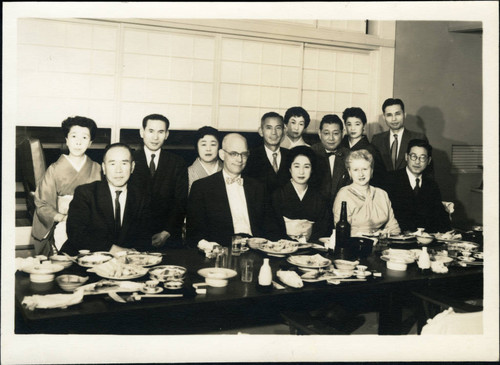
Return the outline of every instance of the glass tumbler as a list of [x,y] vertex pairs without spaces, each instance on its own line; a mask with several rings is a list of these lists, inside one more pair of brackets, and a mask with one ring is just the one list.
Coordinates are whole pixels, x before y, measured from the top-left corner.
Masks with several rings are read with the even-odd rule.
[[241,265],[241,281],[247,283],[252,282],[253,278],[253,260],[251,259],[243,259]]

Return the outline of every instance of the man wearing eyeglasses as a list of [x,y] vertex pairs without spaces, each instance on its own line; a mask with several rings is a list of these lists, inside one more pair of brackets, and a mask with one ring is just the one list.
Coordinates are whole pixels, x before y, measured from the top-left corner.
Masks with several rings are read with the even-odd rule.
[[290,179],[290,174],[286,166],[286,161],[288,150],[279,146],[284,134],[284,126],[283,117],[279,114],[275,112],[269,112],[262,115],[260,126],[258,130],[259,135],[263,138],[263,144],[251,150],[251,153],[246,167],[243,174],[257,179],[265,185],[270,195],[277,189],[285,185]]
[[432,147],[427,141],[420,139],[414,139],[409,142],[405,156],[406,167],[393,172],[389,174],[387,189],[392,205],[393,211],[402,231],[408,231],[413,232],[420,228],[425,228],[425,232],[445,232],[450,230],[450,221],[449,216],[446,212],[442,203],[440,190],[436,182],[426,174],[424,172],[428,167],[432,159]]
[[274,240],[279,238],[279,230],[272,213],[269,196],[263,184],[253,178],[240,176],[247,163],[249,153],[246,139],[238,133],[232,133],[225,136],[222,143],[222,148],[219,152],[219,156],[223,163],[223,169],[219,172],[205,178],[195,181],[192,186],[188,201],[186,238],[190,245],[195,246],[201,239],[227,246],[231,246],[231,236],[235,234],[241,234],[249,236],[262,237]]

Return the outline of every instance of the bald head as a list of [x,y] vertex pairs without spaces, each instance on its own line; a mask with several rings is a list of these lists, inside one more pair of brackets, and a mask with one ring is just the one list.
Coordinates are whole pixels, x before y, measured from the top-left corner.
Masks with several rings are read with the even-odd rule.
[[219,157],[223,160],[224,170],[229,174],[233,176],[239,176],[246,165],[248,157],[248,148],[246,139],[242,135],[235,133],[230,133],[224,137],[222,144],[222,148],[219,152]]

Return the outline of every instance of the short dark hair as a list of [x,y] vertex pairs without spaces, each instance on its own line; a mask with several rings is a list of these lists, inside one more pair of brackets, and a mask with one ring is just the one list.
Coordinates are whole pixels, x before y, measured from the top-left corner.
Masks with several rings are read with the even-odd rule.
[[261,127],[263,126],[264,122],[267,118],[275,118],[279,119],[283,124],[283,117],[279,114],[275,112],[266,112],[261,118]]
[[342,120],[336,115],[334,114],[328,114],[324,116],[323,117],[320,123],[319,130],[321,131],[323,128],[324,124],[337,124],[340,126],[340,130],[343,131],[344,127]]
[[166,125],[166,130],[168,131],[170,123],[168,119],[164,116],[160,114],[150,114],[143,118],[143,122],[142,123],[143,129],[145,129],[147,125],[148,120],[158,120],[163,121]]
[[134,156],[131,148],[126,144],[121,142],[116,142],[118,143],[113,143],[106,146],[104,150],[103,157],[103,162],[105,161],[105,157],[108,151],[112,149],[112,148],[116,148],[121,147],[125,148],[129,151],[131,158],[131,162],[134,161]]
[[70,131],[71,127],[76,126],[84,127],[89,129],[91,142],[93,141],[96,135],[97,131],[97,125],[92,119],[80,116],[76,116],[72,117],[69,117],[62,122],[62,127],[65,139],[67,137]]
[[198,129],[195,134],[194,143],[195,150],[197,150],[198,141],[204,137],[204,136],[209,135],[214,136],[218,142],[220,147],[221,144],[219,131],[215,128],[209,126],[205,126]]
[[425,148],[429,157],[433,156],[432,155],[432,146],[426,141],[422,139],[413,139],[409,141],[406,153],[409,154],[411,150],[412,147],[420,147]]
[[287,156],[286,165],[287,169],[290,169],[296,157],[300,155],[304,155],[306,157],[310,160],[312,166],[312,170],[314,171],[316,166],[316,161],[317,161],[315,152],[309,147],[304,145],[300,145],[302,146],[297,146],[289,150]]
[[395,98],[397,99],[391,98],[389,98],[385,100],[382,106],[382,110],[384,114],[385,113],[385,109],[389,106],[394,105],[400,105],[403,112],[405,111],[405,107],[403,102],[401,99]]
[[342,118],[344,122],[345,123],[346,123],[348,118],[353,117],[360,119],[363,125],[367,125],[367,120],[365,112],[360,108],[358,107],[352,107],[350,108],[346,108],[343,113]]
[[307,111],[301,107],[299,106],[296,106],[289,108],[286,112],[284,116],[284,124],[287,126],[291,117],[303,117],[304,119],[305,124],[304,128],[307,128],[310,123],[310,117]]

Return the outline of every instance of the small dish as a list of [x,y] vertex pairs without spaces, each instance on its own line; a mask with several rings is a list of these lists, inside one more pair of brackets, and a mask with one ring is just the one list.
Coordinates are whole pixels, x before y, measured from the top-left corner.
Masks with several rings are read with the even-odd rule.
[[369,271],[365,270],[364,271],[354,270],[354,275],[358,278],[365,278],[371,275],[373,274]]
[[485,259],[484,258],[483,252],[477,252],[473,255],[474,257],[475,258],[481,260]]
[[459,257],[458,259],[464,262],[471,262],[475,261],[475,258],[473,257],[467,257],[461,256],[463,257]]
[[143,293],[148,294],[157,294],[163,291],[163,288],[159,287],[160,286],[152,288],[150,287],[145,286],[140,289]]
[[183,281],[169,281],[164,283],[164,287],[167,289],[174,290],[180,289],[182,288],[184,284]]
[[81,286],[88,281],[89,277],[84,277],[76,275],[61,275],[56,278],[57,284],[65,291],[71,292],[75,290],[77,288]]
[[262,238],[254,237],[250,237],[247,242],[249,247],[253,249],[258,250],[261,244],[265,243],[269,240]]
[[427,235],[424,234],[420,235],[415,235],[416,238],[419,244],[426,245],[430,243],[434,240],[434,237],[430,235]]
[[403,260],[397,259],[387,260],[387,267],[389,270],[400,271],[406,271],[407,269],[407,263]]
[[64,255],[52,255],[54,256],[50,256],[49,258],[53,264],[57,264],[61,265],[65,268],[67,268],[71,266],[73,262],[66,256]]
[[351,261],[339,259],[335,260],[334,261],[335,267],[340,270],[351,271],[358,265],[359,265],[359,261]]
[[214,287],[224,287],[228,285],[228,279],[235,277],[237,274],[237,272],[233,270],[225,268],[206,268],[198,270],[198,275],[205,277],[205,280],[208,285]]

